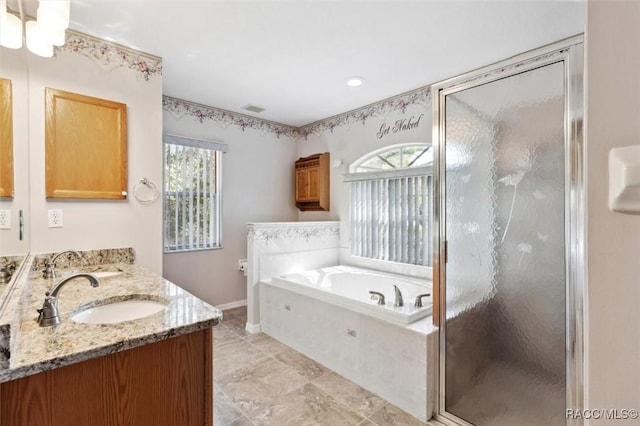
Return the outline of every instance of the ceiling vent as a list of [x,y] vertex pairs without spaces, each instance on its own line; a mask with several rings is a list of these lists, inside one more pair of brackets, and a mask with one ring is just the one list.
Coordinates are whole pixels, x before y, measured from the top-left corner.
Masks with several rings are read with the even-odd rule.
[[242,108],[248,111],[256,113],[260,113],[264,111],[265,109],[254,105],[248,104],[242,107]]

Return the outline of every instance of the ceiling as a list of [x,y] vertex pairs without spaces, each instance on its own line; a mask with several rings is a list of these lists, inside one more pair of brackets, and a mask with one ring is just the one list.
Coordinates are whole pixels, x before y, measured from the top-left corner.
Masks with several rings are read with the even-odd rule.
[[[71,28],[107,40],[163,57],[163,90],[165,95],[246,114],[294,126],[300,126],[366,105],[370,103],[448,78],[537,47],[583,32],[585,23],[586,3],[577,1],[417,1],[397,0],[377,1],[357,0],[345,1],[291,0],[287,1],[143,0],[72,0]],[[364,76],[365,84],[355,89],[344,84],[349,76]],[[247,103],[266,109],[258,114],[242,109]]]

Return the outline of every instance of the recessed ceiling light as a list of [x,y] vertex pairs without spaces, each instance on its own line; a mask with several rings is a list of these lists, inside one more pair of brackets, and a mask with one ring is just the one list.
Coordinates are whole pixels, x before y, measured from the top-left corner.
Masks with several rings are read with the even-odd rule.
[[356,87],[361,86],[364,82],[364,78],[355,76],[354,77],[350,77],[346,80],[346,84],[351,87]]

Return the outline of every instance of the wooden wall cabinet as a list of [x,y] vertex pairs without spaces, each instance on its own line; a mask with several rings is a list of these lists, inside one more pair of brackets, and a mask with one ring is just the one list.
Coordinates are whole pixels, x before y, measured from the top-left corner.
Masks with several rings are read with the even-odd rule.
[[126,199],[127,186],[127,142],[126,109],[125,104],[49,88],[46,88],[45,105],[46,114],[45,135],[45,158],[46,198]]
[[212,330],[211,328],[112,354],[3,383],[0,386],[0,425],[14,426],[125,425],[182,426],[211,426],[213,422],[213,395]]
[[320,154],[316,154],[300,159],[295,162],[295,201],[296,207],[302,211],[328,211],[330,208],[330,171],[329,167],[330,159],[330,154],[326,152]]

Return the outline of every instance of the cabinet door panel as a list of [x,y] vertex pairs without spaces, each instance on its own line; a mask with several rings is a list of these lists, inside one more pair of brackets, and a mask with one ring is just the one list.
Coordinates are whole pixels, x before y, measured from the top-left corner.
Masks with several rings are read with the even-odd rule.
[[296,201],[301,200],[308,200],[309,196],[308,194],[309,188],[309,179],[308,170],[297,170],[296,173]]
[[315,201],[319,199],[320,189],[319,172],[319,168],[313,168],[308,170],[308,197],[310,201]]

